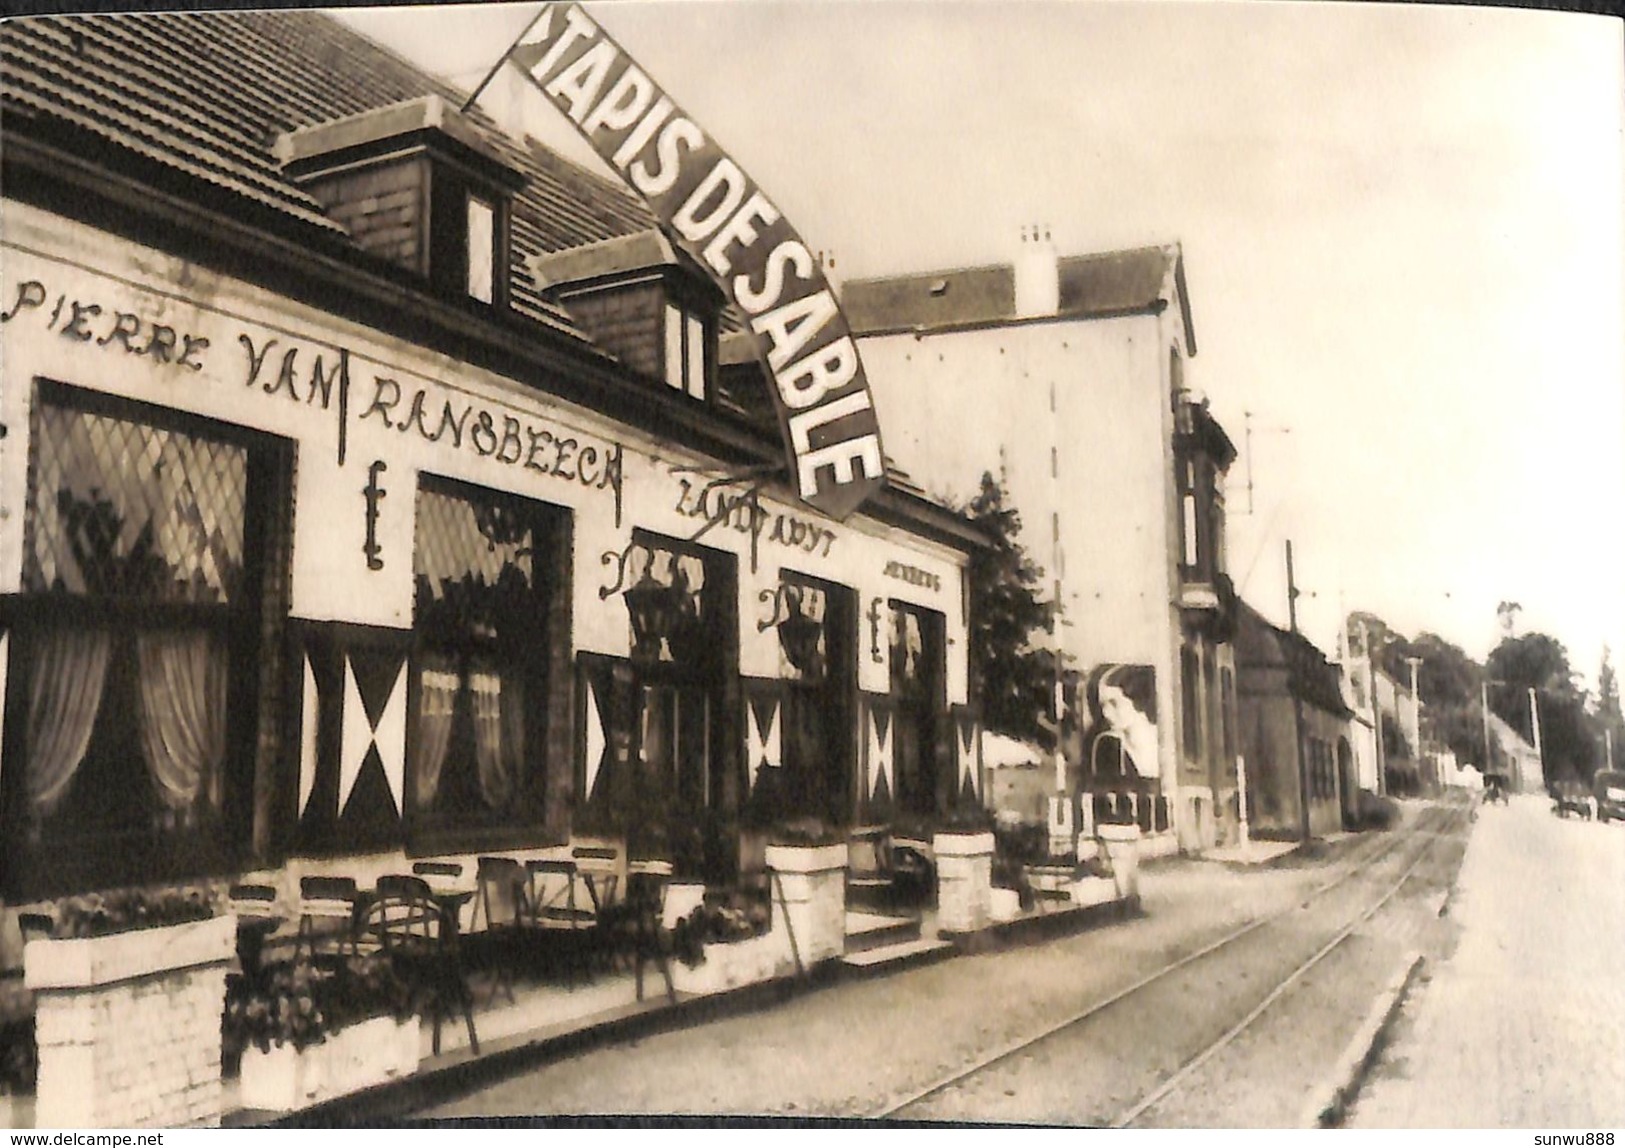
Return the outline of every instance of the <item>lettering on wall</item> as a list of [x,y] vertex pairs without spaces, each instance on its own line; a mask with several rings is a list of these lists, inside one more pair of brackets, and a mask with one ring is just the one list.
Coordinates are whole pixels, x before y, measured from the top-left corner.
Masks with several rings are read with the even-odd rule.
[[467,401],[459,406],[450,399],[431,398],[429,387],[417,387],[408,394],[396,379],[380,376],[375,379],[372,397],[358,421],[377,418],[383,426],[404,433],[414,430],[428,443],[446,442],[453,448],[466,447],[483,457],[596,490],[612,489],[615,502],[615,526],[621,525],[623,448],[619,443],[599,445],[543,427],[509,414],[496,413]]
[[734,489],[749,479],[734,477],[715,478],[702,483],[684,476],[684,468],[672,468],[680,481],[675,510],[688,518],[702,519],[703,523],[690,540],[697,540],[714,528],[725,526],[750,536],[752,541],[752,571],[756,569],[756,549],[761,539],[821,557],[829,557],[836,537],[834,530],[793,514],[769,511],[760,505],[759,484],[743,490]]
[[934,591],[941,591],[941,581],[938,575],[896,560],[887,561],[883,571],[885,576],[900,580],[911,584],[928,588]]
[[[201,354],[210,346],[210,340],[165,324],[148,321],[133,312],[107,311],[99,304],[58,294],[45,321],[46,330],[56,330],[62,337],[147,358],[153,363],[198,371],[202,369]],[[41,313],[51,296],[44,284],[36,279],[19,284],[17,296],[0,316],[0,323],[8,323],[25,313]]]
[[[437,397],[426,385],[407,392],[396,379],[377,376],[361,420],[372,418],[403,434],[415,430],[425,441],[473,450],[478,455],[595,490],[611,490],[615,503],[615,526],[622,522],[622,446],[618,443],[595,443],[469,402]],[[51,291],[40,279],[21,282],[0,313],[0,325],[26,317],[43,321],[45,329],[67,339],[134,356],[168,369],[201,372],[211,348],[211,338],[151,320],[138,313],[106,309],[97,302]],[[271,399],[336,412],[338,424],[337,462],[344,466],[350,417],[351,357],[347,348],[302,346],[273,337],[259,339],[245,331],[238,333],[244,389]]]

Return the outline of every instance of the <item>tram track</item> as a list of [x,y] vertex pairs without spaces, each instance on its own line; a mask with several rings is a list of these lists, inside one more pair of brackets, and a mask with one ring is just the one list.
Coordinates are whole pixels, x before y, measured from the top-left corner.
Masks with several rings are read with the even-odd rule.
[[[1092,1001],[1038,1030],[1001,1045],[925,1085],[889,1099],[885,1105],[869,1113],[869,1120],[907,1119],[952,1092],[1017,1071],[1012,1062],[1035,1055],[1043,1046],[1084,1039],[1082,1032],[1109,1015],[1201,972],[1202,962],[1233,959],[1250,937],[1255,945],[1271,925],[1291,926],[1293,915],[1331,905],[1333,892],[1356,887],[1350,883],[1381,871],[1391,858],[1399,860],[1398,876],[1388,876],[1375,900],[1363,897],[1352,918],[1321,927],[1324,939],[1307,959],[1298,961],[1239,1019],[1169,1072],[1157,1070],[1158,1082],[1102,1124],[1126,1128],[1176,1095],[1201,1069],[1242,1036],[1398,894],[1428,860],[1439,841],[1452,838],[1467,820],[1466,808],[1430,808],[1407,830],[1384,837],[1348,859],[1336,874],[1281,909],[1253,919],[1098,1000]],[[1418,841],[1421,845],[1411,854],[1408,847]]]

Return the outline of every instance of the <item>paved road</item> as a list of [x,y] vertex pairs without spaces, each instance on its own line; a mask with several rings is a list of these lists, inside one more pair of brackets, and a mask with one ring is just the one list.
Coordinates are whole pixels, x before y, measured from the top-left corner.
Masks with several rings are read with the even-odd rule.
[[1481,812],[1448,911],[1460,931],[1453,952],[1437,964],[1409,1000],[1373,1076],[1368,1080],[1347,1122],[1352,1127],[1450,1127],[1544,1129],[1618,1128],[1625,1124],[1625,826],[1556,818],[1545,799],[1529,796]]
[[[1352,839],[1311,860],[1293,859],[1281,867],[1245,869],[1191,860],[1152,866],[1143,882],[1146,916],[1047,944],[970,957],[807,994],[764,1012],[598,1049],[522,1074],[420,1116],[693,1114],[702,1115],[860,1116],[874,1111],[1005,1045],[1038,1032],[1251,920],[1300,902],[1348,852],[1373,844],[1369,839]],[[1110,1114],[1083,1101],[1112,1077],[1118,1054],[1095,1045],[1036,1068],[1030,1077],[1000,1083],[997,1095],[961,1096],[972,1103],[956,1112],[932,1110],[928,1118],[1088,1123]],[[1167,1035],[1197,1028],[1222,1031],[1250,987],[1245,967],[1226,974],[1224,983],[1196,981],[1185,984],[1183,996],[1106,1038],[1119,1046],[1133,1041],[1140,1060],[1175,1068],[1190,1050]],[[1370,993],[1391,971],[1395,955],[1387,943],[1370,946],[1374,963],[1357,978],[1361,987],[1332,987],[1352,1028]],[[1229,1080],[1227,1113],[1204,1120],[1253,1127],[1264,1113],[1240,1081]],[[1251,1063],[1252,1088],[1269,1092],[1275,1078],[1265,1061]],[[1293,1114],[1305,1098],[1297,1083],[1283,1112]],[[1277,1056],[1297,1057],[1302,1037],[1278,1047]],[[1256,981],[1268,980],[1270,961],[1256,961]]]

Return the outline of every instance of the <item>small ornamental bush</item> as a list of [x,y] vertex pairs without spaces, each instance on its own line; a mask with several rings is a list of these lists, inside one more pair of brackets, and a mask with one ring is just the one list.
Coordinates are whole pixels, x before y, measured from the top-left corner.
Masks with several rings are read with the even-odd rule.
[[312,964],[308,956],[266,967],[255,980],[238,976],[229,977],[223,1025],[223,1050],[228,1062],[236,1059],[250,1044],[263,1052],[285,1044],[301,1050],[350,1025],[387,1015],[401,1022],[421,1013],[423,1003],[411,985],[398,974],[389,955],[380,953],[350,958],[337,968],[325,969]]
[[56,939],[86,938],[205,920],[217,915],[216,898],[209,889],[200,886],[174,889],[152,890],[132,889],[80,895],[58,901],[51,936]]

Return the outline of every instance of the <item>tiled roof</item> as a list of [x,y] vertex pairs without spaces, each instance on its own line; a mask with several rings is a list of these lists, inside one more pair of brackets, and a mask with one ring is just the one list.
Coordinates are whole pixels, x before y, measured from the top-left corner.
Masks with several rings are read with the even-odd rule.
[[[998,264],[979,267],[848,281],[842,291],[842,307],[850,325],[859,333],[905,330],[925,331],[1000,324],[1016,321],[1016,272],[1013,264]],[[1194,346],[1184,289],[1182,252],[1176,244],[1058,258],[1057,267],[1059,294],[1058,318],[1085,318],[1147,311],[1172,302],[1177,294],[1184,309],[1188,343]]]
[[[0,24],[0,108],[6,116],[50,117],[271,209],[298,223],[338,231],[312,198],[283,173],[272,148],[281,133],[434,93],[458,107],[464,95],[320,11],[301,10],[134,13],[28,17]],[[512,296],[516,308],[557,325],[571,326],[565,313],[542,298],[528,271],[528,257],[650,227],[653,217],[630,193],[535,145],[522,147],[476,107],[469,115],[497,153],[526,177],[527,185],[516,198],[513,223]]]
[[1285,669],[1290,693],[1328,713],[1343,717],[1353,716],[1343,697],[1341,686],[1341,669],[1307,638],[1272,624],[1245,601],[1238,601],[1238,628],[1234,646],[1238,669]]

